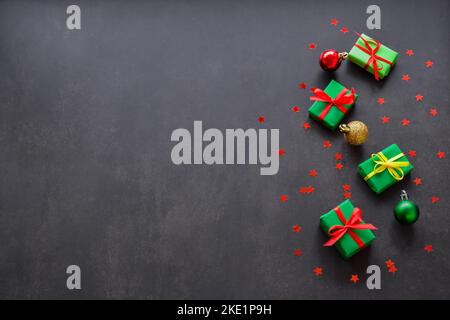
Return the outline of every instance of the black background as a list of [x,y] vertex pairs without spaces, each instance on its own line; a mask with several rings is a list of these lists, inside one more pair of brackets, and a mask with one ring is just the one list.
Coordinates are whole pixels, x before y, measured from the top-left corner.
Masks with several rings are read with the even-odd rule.
[[[376,1],[381,8],[382,30],[367,30],[365,10],[373,1],[76,1],[82,11],[82,31],[68,31],[65,23],[68,1],[0,1],[0,298],[190,298],[194,299],[407,298],[450,298],[448,158],[438,160],[437,151],[449,151],[448,1]],[[178,127],[192,130],[193,120],[202,120],[204,128],[280,128],[280,145],[285,151],[277,176],[260,176],[258,165],[174,166],[170,160],[170,133]],[[346,120],[362,119],[370,128],[370,140],[361,148],[350,148],[338,133],[333,134],[311,121],[312,128],[307,132],[301,127],[307,116],[309,91],[297,88],[302,80],[310,86],[324,87],[332,77],[360,94],[356,107]],[[346,182],[352,186],[352,202],[363,209],[365,220],[379,226],[373,246],[345,262],[333,248],[322,248],[326,238],[318,226],[320,215],[343,201],[342,186]],[[323,49],[349,50],[356,39],[354,31],[367,33],[400,53],[397,66],[384,81],[377,83],[369,73],[347,61],[334,76],[323,72],[316,61]],[[391,143],[396,143],[405,151],[417,150],[412,176],[377,197],[356,173],[357,164]],[[413,227],[402,227],[394,220],[392,210],[403,187],[421,208],[421,218]],[[365,287],[365,269],[372,264],[381,265],[383,290],[371,291]],[[67,291],[65,268],[74,263],[82,268],[82,291]],[[340,172],[335,169],[334,152],[344,153],[344,169]],[[300,195],[297,190],[301,185],[313,185],[316,190],[312,195]],[[396,262],[397,274],[388,273],[383,261],[390,258]],[[324,275],[318,279],[312,272],[317,265],[323,267]],[[428,116],[429,107],[436,107],[440,114],[435,118]],[[355,272],[362,280],[356,285],[348,280]],[[382,126],[380,116],[391,116],[391,123]],[[430,242],[435,250],[428,255],[422,248]],[[321,145],[326,138],[334,144],[328,151]],[[310,168],[319,171],[316,179],[307,175]],[[434,68],[426,69],[423,62],[431,58]],[[421,187],[413,184],[415,176],[424,179]],[[296,223],[304,229],[298,234],[291,231]],[[289,201],[280,203],[279,195],[289,194]],[[400,125],[403,118],[411,119],[410,127]],[[423,103],[414,100],[417,93],[425,95]],[[301,106],[301,113],[291,112],[293,104]],[[405,72],[412,78],[408,83],[400,79]],[[338,27],[329,25],[332,18],[340,20]],[[376,98],[384,97],[387,103],[378,106]],[[406,49],[414,49],[415,56],[405,56]],[[293,255],[296,248],[303,250],[301,258]],[[438,204],[430,203],[433,195],[440,197]],[[345,26],[351,30],[345,35],[338,30]],[[307,49],[310,42],[318,44],[315,50]],[[257,122],[259,115],[266,118],[264,125]]]

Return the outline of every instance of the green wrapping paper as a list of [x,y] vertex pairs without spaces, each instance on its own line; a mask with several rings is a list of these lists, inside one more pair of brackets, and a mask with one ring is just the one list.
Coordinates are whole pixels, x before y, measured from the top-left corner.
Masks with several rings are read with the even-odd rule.
[[[352,48],[348,55],[348,59],[359,66],[366,69],[366,70],[375,75],[376,78],[382,79],[387,76],[392,68],[395,64],[398,56],[397,52],[382,44],[380,44],[379,48],[375,54],[377,59],[376,63],[378,68],[376,75],[373,64],[373,60],[371,60],[371,55],[364,51],[376,50],[377,44],[378,42],[374,39],[364,34],[362,34],[357,40],[355,44]],[[368,42],[371,49],[367,49],[367,45],[362,38],[364,38]],[[390,64],[382,60],[384,59],[390,62]],[[359,48],[358,46],[362,47],[363,49]]]
[[[351,231],[358,237],[362,247],[360,247],[348,230],[334,245],[337,249],[343,258],[348,259],[366,247],[370,245],[375,238],[374,233],[369,229],[358,230],[354,229]],[[320,217],[320,226],[324,233],[328,235],[330,228],[337,225],[342,227],[343,225],[334,208]],[[349,220],[355,208],[350,200],[346,200],[338,206],[347,221]],[[361,220],[362,225],[366,223]]]
[[[345,116],[345,115],[339,108],[334,105],[333,104],[323,119],[320,118],[322,113],[329,103],[321,101],[315,101],[309,109],[308,111],[311,118],[322,124],[327,128],[333,131],[337,128]],[[327,87],[323,90],[329,97],[333,99],[337,97],[340,92],[344,89],[348,90],[348,95],[351,92],[341,84],[337,81],[331,80]],[[350,104],[345,104],[341,106],[348,111],[353,107],[358,97],[359,96],[355,93],[354,101]]]
[[[410,173],[413,168],[414,168],[407,158],[396,144],[393,144],[381,151],[387,160],[397,157],[394,161],[394,164],[400,165],[396,168],[386,168],[383,170],[382,165],[378,165],[375,161],[379,162],[383,160],[377,156],[373,156],[367,160],[358,165],[360,175],[364,178],[369,186],[375,193],[379,194],[397,182],[403,179],[403,177]],[[379,173],[374,173],[373,174],[376,164],[380,171]],[[403,155],[399,157],[400,153]],[[370,175],[370,178],[366,178]]]

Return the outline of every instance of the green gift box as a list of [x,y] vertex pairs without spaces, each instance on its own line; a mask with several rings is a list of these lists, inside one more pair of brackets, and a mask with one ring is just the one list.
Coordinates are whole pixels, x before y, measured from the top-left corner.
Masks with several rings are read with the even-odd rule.
[[334,245],[340,253],[345,259],[348,259],[366,247],[370,245],[375,238],[375,234],[371,231],[376,229],[372,224],[366,224],[361,217],[362,212],[359,208],[355,208],[350,200],[346,200],[335,208],[326,213],[320,217],[320,226],[325,233],[330,236],[330,240],[324,246],[328,246]]
[[[359,37],[349,53],[347,58],[351,61],[373,74],[377,80],[382,79],[389,74],[390,71],[395,64],[398,56],[397,52],[382,44],[376,40],[362,33]],[[374,67],[374,63],[377,67],[375,71]]]
[[327,87],[323,90],[314,87],[311,91],[315,94],[309,100],[315,101],[308,110],[310,117],[322,124],[327,128],[333,131],[338,127],[347,112],[352,108],[358,97],[357,93],[354,93],[354,89],[349,90],[337,81],[331,80]]
[[376,154],[372,154],[371,158],[363,162],[358,166],[360,174],[368,184],[371,189],[378,194],[382,192],[397,182],[403,179],[414,168],[405,155],[396,144],[392,144],[392,145],[384,149],[380,152]]

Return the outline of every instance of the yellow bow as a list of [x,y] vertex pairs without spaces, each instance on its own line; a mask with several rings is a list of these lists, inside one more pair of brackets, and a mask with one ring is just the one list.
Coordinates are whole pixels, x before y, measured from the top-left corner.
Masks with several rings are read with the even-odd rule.
[[364,177],[364,180],[367,181],[375,175],[382,172],[387,169],[389,173],[394,179],[398,181],[403,179],[404,173],[401,167],[407,167],[410,163],[407,161],[394,161],[404,156],[404,152],[399,154],[390,159],[389,159],[381,152],[371,155],[371,159],[375,164],[373,171]]

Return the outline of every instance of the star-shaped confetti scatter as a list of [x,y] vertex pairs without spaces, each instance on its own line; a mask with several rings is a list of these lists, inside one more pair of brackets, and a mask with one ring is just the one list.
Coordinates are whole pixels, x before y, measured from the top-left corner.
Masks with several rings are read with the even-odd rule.
[[351,282],[356,283],[359,281],[359,276],[356,274],[352,274],[350,280]]
[[345,199],[351,199],[351,194],[352,196],[351,192],[344,192],[344,194],[343,195]]
[[290,109],[294,112],[297,113],[300,111],[300,107],[298,106],[294,106]]
[[432,196],[431,201],[434,205],[436,203],[439,202],[439,197],[435,196]]
[[343,27],[343,29],[342,27],[340,31],[345,34],[349,32],[349,31],[347,27]]
[[385,265],[386,263],[387,268],[390,268],[396,264],[390,259],[386,261],[385,260]]
[[416,157],[417,154],[415,150],[409,150],[408,155],[411,157]]
[[294,255],[298,257],[300,257],[302,255],[302,251],[299,249],[295,249],[294,251]]
[[330,141],[328,140],[324,140],[323,145],[323,147],[327,149],[331,147],[332,145]]
[[416,101],[423,101],[424,96],[420,94],[417,94],[415,97]]
[[382,124],[386,124],[389,123],[390,119],[388,116],[383,116],[381,119]]
[[434,64],[432,60],[427,60],[426,62],[425,60],[425,65],[428,69],[429,68],[433,67],[433,63]]
[[405,127],[410,125],[410,120],[408,119],[403,119],[402,122],[402,126],[406,126]]
[[292,228],[293,232],[298,233],[300,232],[302,228],[297,224],[298,225],[294,225]]
[[377,102],[379,105],[383,105],[385,103],[385,99],[383,97],[379,97],[378,99],[377,97]]
[[430,108],[429,113],[432,117],[434,117],[438,115],[438,112],[436,108]]
[[279,156],[283,156],[285,153],[284,149],[279,149]]
[[397,272],[398,270],[396,266],[395,265],[391,265],[393,266],[389,267],[388,271],[391,273],[393,273],[393,274]]
[[288,199],[288,195],[284,194],[280,196],[280,201],[282,202],[286,202]]
[[299,84],[299,88],[304,90],[304,89],[308,88],[307,87],[306,83],[302,82]]
[[409,56],[413,56],[414,55],[414,51],[412,49],[408,49],[407,51],[406,49],[406,55]]
[[334,156],[336,161],[342,160],[343,158],[343,157],[342,153],[337,152]]
[[441,151],[440,150],[437,154],[437,156],[440,160],[441,159],[445,158],[445,152]]
[[261,116],[259,117],[258,118],[258,122],[263,123],[265,122],[265,117]]
[[433,246],[430,244],[426,244],[428,245],[425,245],[424,249],[427,253],[431,253],[433,250]]
[[334,18],[335,19],[332,19],[330,20],[330,24],[334,26],[337,26],[339,22],[338,20]]
[[422,179],[419,177],[417,177],[413,180],[416,186],[422,185]]
[[316,44],[314,43],[310,43],[308,47],[310,48],[308,49],[315,49],[316,48]]
[[302,194],[309,194],[313,193],[315,189],[314,188],[314,187],[310,185],[308,186],[301,186],[299,189],[299,193]]
[[343,164],[339,162],[340,163],[336,163],[335,168],[338,170],[342,170],[344,166]]
[[319,277],[317,276],[322,276],[323,274],[323,269],[320,267],[315,267],[313,271],[316,276]]
[[404,74],[403,76],[402,74],[402,80],[405,81],[409,81],[410,80],[410,76],[408,74]]
[[351,186],[348,184],[344,184],[342,187],[344,192],[347,192],[351,190]]
[[305,121],[303,124],[303,128],[306,130],[307,130],[311,128],[311,125],[309,124],[310,123]]
[[313,169],[309,171],[309,175],[312,177],[316,177],[317,175],[317,170]]

